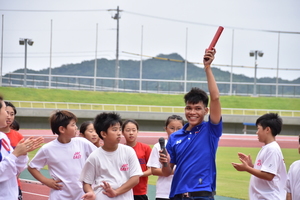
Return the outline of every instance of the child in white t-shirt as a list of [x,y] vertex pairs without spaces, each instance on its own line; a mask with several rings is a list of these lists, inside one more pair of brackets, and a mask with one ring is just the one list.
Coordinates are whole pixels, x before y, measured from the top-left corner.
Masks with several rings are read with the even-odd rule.
[[[298,161],[293,162],[290,167],[289,170],[287,177],[286,186],[285,188],[287,192],[286,200],[295,200],[300,199],[300,194],[299,190],[300,186],[300,160],[296,160]],[[299,136],[299,142],[298,151],[300,155],[300,134]]]
[[232,163],[235,169],[239,171],[246,171],[251,174],[250,184],[249,191],[249,196],[251,200],[258,199],[264,199],[281,200],[286,197],[286,192],[284,189],[287,177],[286,168],[283,156],[280,147],[276,141],[275,136],[281,132],[282,124],[282,120],[277,114],[273,113],[268,113],[258,118],[256,122],[258,139],[261,142],[265,144],[257,155],[255,163],[253,165],[250,155],[246,155],[242,153],[238,153],[239,158],[242,163]]
[[[156,185],[156,200],[168,200],[170,192],[173,175],[171,175],[167,177],[163,176],[162,171],[162,165],[159,161],[159,155],[161,148],[159,143],[157,143],[153,146],[147,165],[149,167],[151,167],[152,173],[154,175],[158,176],[157,182]],[[165,125],[165,130],[167,133],[168,137],[168,139],[170,135],[176,131],[180,130],[183,126],[184,125],[184,121],[181,116],[176,115],[172,115],[167,118]],[[167,144],[167,140],[165,140],[165,145]]]
[[80,178],[83,183],[83,189],[87,193],[81,197],[85,200],[111,200],[112,198],[115,200],[133,200],[133,194],[132,189],[139,181],[139,177],[143,174],[138,159],[134,150],[130,147],[119,143],[121,139],[121,131],[122,121],[120,116],[115,113],[102,113],[97,115],[94,121],[94,126],[97,133],[102,140],[104,144],[91,154],[84,165]]
[[[57,111],[50,117],[50,123],[53,134],[58,134],[58,138],[44,145],[36,154],[29,164],[28,169],[33,176],[42,183],[51,188],[49,199],[52,200],[80,200],[83,194],[82,183],[78,180],[85,161],[88,157],[97,147],[86,139],[81,137],[75,137],[77,133],[77,125],[76,127],[77,117],[72,113],[65,110]],[[47,164],[51,178],[46,178],[39,170]]]

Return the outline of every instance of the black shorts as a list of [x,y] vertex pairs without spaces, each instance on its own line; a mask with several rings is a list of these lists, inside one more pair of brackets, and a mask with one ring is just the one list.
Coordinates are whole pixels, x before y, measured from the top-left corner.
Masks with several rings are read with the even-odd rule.
[[134,200],[148,200],[148,199],[147,195],[134,195]]

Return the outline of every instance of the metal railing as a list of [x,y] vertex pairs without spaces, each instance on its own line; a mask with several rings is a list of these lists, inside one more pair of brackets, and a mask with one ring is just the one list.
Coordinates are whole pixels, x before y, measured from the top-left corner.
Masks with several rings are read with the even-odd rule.
[[[208,92],[207,85],[207,81],[191,80],[186,81],[182,80],[147,79],[129,78],[96,77],[86,76],[58,75],[52,75],[52,80],[50,85],[49,82],[49,74],[33,74],[27,73],[27,77],[26,86],[32,88],[41,88],[62,89],[75,90],[104,91],[127,92],[136,93],[134,92],[147,93],[176,94],[181,94],[186,93],[184,90],[184,84],[186,84],[187,88],[198,87]],[[260,96],[293,97],[298,98],[300,97],[300,84],[292,83],[263,83],[257,82],[257,95]],[[253,94],[253,82],[235,82],[217,81],[218,86],[221,95],[227,95],[248,96]],[[24,73],[9,73],[2,77],[3,81],[2,86],[9,87],[23,87],[24,83]],[[118,86],[116,89],[115,84],[116,80],[118,80]],[[230,93],[230,88],[232,85],[232,90]],[[96,84],[94,86],[94,80]]]
[[[91,110],[114,111],[119,111],[142,112],[157,112],[162,113],[160,112],[173,113],[184,113],[184,106],[163,106],[141,105],[133,105],[111,104],[104,104],[82,103],[58,102],[50,102],[28,101],[17,101],[13,100],[9,102],[12,102],[17,108],[33,108],[56,109],[66,109]],[[249,109],[227,108],[222,108],[222,115],[252,115],[259,116],[268,113],[273,112],[277,113],[281,116],[292,117],[300,117],[300,111],[290,110],[282,110],[260,109]]]

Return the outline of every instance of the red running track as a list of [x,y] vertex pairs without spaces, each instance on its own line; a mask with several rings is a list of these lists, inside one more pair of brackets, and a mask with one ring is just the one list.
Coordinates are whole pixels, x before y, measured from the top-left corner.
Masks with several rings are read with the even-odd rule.
[[[264,145],[259,142],[256,134],[247,135],[235,134],[223,134],[219,142],[219,146],[226,147],[260,147]],[[47,200],[50,190],[47,186],[42,185],[37,182],[31,181],[27,182],[22,180],[21,185],[22,183],[23,199],[26,200]],[[167,137],[165,132],[139,132],[138,141],[151,145],[152,145],[158,142],[158,138],[163,137]],[[26,138],[30,136],[43,136],[46,143],[56,138],[56,135],[52,134],[51,130],[20,130],[20,133]],[[298,141],[298,136],[283,136],[279,135],[275,137],[281,148],[293,148],[297,149],[299,144]],[[122,138],[121,143],[125,142],[125,138]]]
[[[234,147],[261,147],[263,144],[259,142],[256,134],[247,134],[249,135],[241,134],[223,134],[219,142],[219,146]],[[163,137],[167,137],[166,133],[164,132],[139,132],[138,141],[151,145],[152,145],[158,142],[158,138]],[[26,138],[30,136],[43,136],[45,140],[45,142],[48,142],[56,138],[58,136],[52,134],[51,130],[21,130],[20,133]],[[279,135],[275,137],[277,141],[281,147],[282,148],[298,148],[298,136],[283,136]],[[121,143],[125,142],[124,138],[122,138]]]

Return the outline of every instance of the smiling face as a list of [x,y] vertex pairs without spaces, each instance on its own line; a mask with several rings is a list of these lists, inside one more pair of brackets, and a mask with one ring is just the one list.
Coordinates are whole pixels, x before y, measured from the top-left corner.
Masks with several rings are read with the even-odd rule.
[[4,102],[5,101],[0,101],[2,106],[1,105],[0,114],[0,128],[3,128],[7,126],[7,121],[6,123],[8,115],[6,110],[6,106]]
[[205,116],[208,112],[208,108],[202,103],[204,102],[200,102],[195,104],[187,103],[185,109],[185,114],[187,121],[188,119],[189,125],[186,130],[190,131],[192,128],[198,125],[203,122]]
[[130,122],[128,122],[124,127],[122,134],[123,134],[126,140],[127,145],[128,144],[137,142],[136,141],[138,132],[137,126],[134,123]]
[[100,143],[99,142],[100,139],[94,128],[94,125],[92,123],[88,125],[84,133],[83,133],[85,138],[92,142],[94,144]]

